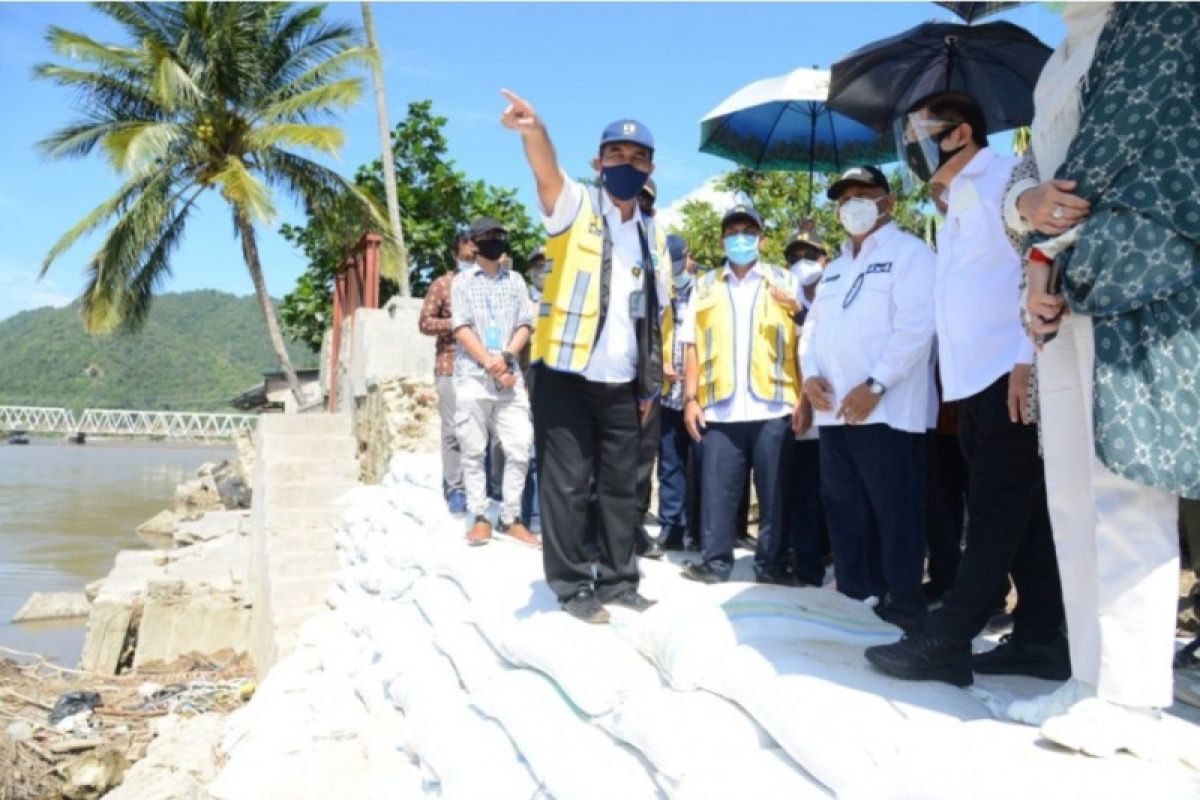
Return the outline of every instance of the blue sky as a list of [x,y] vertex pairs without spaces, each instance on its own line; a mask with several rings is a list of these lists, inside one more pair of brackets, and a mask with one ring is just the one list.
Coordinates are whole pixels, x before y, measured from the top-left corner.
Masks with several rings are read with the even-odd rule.
[[[627,116],[642,120],[655,134],[660,208],[731,166],[721,159],[697,152],[700,117],[748,82],[803,66],[825,66],[862,45],[931,19],[950,20],[950,13],[931,3],[374,3],[393,124],[412,100],[432,98],[436,112],[446,117],[451,156],[469,176],[520,190],[522,199],[534,209],[532,184],[517,136],[498,125],[504,86],[529,99],[546,121],[568,174],[585,174],[601,128],[612,119]],[[74,117],[71,94],[32,78],[33,64],[52,59],[43,39],[48,25],[60,25],[110,42],[120,36],[117,27],[82,3],[4,3],[0,5],[0,106],[7,110],[0,134],[0,319],[27,308],[67,303],[79,293],[85,261],[100,241],[99,235],[78,243],[38,282],[35,275],[48,248],[71,226],[115,190],[120,181],[97,153],[81,161],[46,162],[33,144]],[[215,196],[201,210],[176,257],[165,291],[214,288],[242,295],[252,291],[227,212]],[[303,223],[299,210],[280,202],[281,218],[259,234],[267,285],[276,297],[290,291],[305,265],[301,255],[277,234],[279,223]],[[340,158],[329,165],[350,176],[360,163],[379,157],[375,109],[369,83],[362,99],[343,119],[348,141]],[[995,16],[1022,25],[1053,47],[1062,36],[1061,20],[1036,3]],[[328,15],[360,24],[359,3],[331,5]]]

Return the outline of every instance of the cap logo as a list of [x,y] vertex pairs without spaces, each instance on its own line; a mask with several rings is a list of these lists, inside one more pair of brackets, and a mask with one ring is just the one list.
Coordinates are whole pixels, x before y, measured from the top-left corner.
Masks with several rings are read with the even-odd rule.
[[637,132],[637,127],[635,123],[629,122],[623,123],[622,130],[623,134],[627,135],[631,135]]

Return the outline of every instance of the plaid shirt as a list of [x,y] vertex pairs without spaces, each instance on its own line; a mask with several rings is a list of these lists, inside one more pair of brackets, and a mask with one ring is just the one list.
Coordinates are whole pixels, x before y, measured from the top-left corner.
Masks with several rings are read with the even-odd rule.
[[[453,283],[451,299],[452,329],[456,331],[462,326],[469,326],[486,346],[486,331],[489,326],[495,326],[499,330],[501,348],[506,347],[517,329],[522,326],[532,328],[532,317],[526,284],[520,275],[510,270],[500,270],[493,279],[479,266],[461,273]],[[486,377],[486,371],[459,344],[456,348],[454,377]]]

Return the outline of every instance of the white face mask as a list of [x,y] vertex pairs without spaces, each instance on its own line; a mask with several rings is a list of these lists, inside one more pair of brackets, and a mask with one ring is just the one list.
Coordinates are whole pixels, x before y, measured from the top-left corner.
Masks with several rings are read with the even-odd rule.
[[469,269],[473,267],[474,263],[462,260],[458,260],[456,263],[457,270],[461,271]]
[[792,267],[793,271],[802,287],[806,287],[815,283],[820,279],[822,272],[822,267],[819,261],[808,259],[802,259],[795,262]]
[[536,290],[540,292],[543,292],[547,268],[544,266],[532,272],[532,283]]
[[847,232],[853,236],[863,235],[872,229],[879,217],[877,205],[879,198],[874,200],[866,198],[852,198],[841,205],[838,210],[839,219]]

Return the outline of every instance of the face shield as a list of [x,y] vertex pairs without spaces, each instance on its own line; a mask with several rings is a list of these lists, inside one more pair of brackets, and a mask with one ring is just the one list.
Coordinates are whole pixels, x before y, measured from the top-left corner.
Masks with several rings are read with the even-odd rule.
[[893,123],[893,132],[902,180],[906,190],[913,191],[919,183],[926,183],[953,153],[943,153],[939,142],[957,126],[952,122],[930,118],[922,111],[898,117]]

